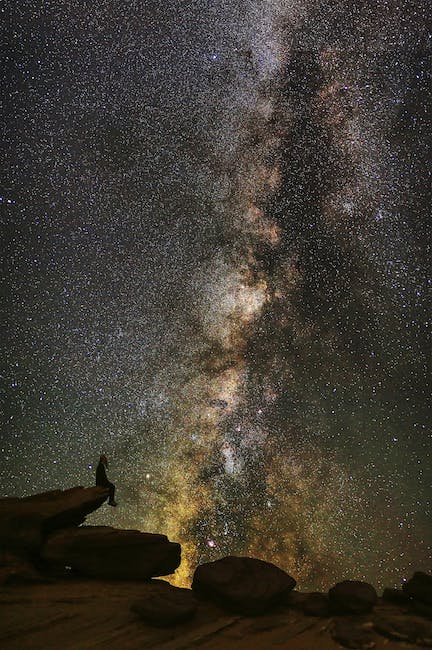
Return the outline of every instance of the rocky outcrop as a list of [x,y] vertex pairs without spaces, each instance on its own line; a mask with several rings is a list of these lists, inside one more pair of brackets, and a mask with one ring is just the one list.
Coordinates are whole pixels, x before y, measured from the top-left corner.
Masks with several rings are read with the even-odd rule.
[[76,573],[83,576],[105,579],[144,580],[157,576],[168,575],[174,572],[180,563],[181,548],[179,544],[170,542],[165,535],[145,533],[134,530],[120,530],[104,526],[72,528],[59,531],[51,535],[47,540],[41,551],[41,557],[51,567],[69,566]]
[[178,588],[167,585],[166,588],[148,598],[139,600],[132,604],[131,610],[139,616],[142,620],[151,625],[157,627],[171,627],[187,621],[195,616],[197,609],[197,602],[191,590]]
[[16,553],[37,553],[42,545],[46,535],[57,529],[79,525],[83,523],[87,515],[99,508],[108,497],[108,492],[105,488],[97,487],[75,487],[64,491],[58,490],[22,498],[8,498],[0,499],[0,547],[1,551],[10,550]]
[[80,526],[87,514],[99,507],[109,495],[103,488],[78,488],[56,491],[21,499],[0,499],[0,646],[6,650],[20,650],[24,647],[47,650],[108,645],[112,650],[143,647],[177,650],[200,646],[237,650],[240,644],[261,650],[286,644],[307,649],[344,647],[364,650],[383,646],[383,635],[387,650],[398,650],[401,641],[432,648],[432,576],[418,572],[400,589],[386,589],[379,600],[372,585],[356,581],[339,582],[327,594],[294,592],[295,580],[275,565],[249,557],[229,557],[199,566],[194,575],[193,590],[176,588],[161,580],[148,579],[173,573],[180,563],[180,545],[171,542],[163,535],[104,527]]
[[200,596],[206,597],[232,611],[250,615],[262,613],[281,601],[284,595],[295,587],[296,581],[283,570],[270,563],[253,558],[229,556],[216,561],[200,565],[195,572],[192,585],[192,589]]
[[362,614],[370,612],[379,599],[373,586],[367,583],[360,581],[355,581],[347,580],[337,584],[329,590],[329,598],[332,609],[334,613],[343,614]]

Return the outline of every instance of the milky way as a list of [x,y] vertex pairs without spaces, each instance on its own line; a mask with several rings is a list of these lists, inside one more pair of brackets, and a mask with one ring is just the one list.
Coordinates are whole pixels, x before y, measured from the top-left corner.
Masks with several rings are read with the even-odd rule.
[[96,512],[90,521],[163,533],[182,543],[183,561],[176,583],[187,584],[197,563],[229,554],[248,554],[277,563],[297,578],[301,588],[323,588],[344,577],[370,580],[377,586],[398,584],[415,569],[429,569],[431,560],[430,306],[430,240],[431,36],[427,2],[254,0],[79,3],[56,0],[41,5],[20,1],[6,19],[9,45],[5,51],[4,164],[1,200],[5,269],[0,487],[5,496],[92,483],[96,459],[102,451],[110,458],[110,478],[117,484],[119,508]]

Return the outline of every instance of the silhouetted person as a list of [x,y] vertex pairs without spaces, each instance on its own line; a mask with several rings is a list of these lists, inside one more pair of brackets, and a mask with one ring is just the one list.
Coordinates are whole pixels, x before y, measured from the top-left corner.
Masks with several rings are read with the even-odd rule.
[[96,471],[96,485],[109,488],[109,499],[108,504],[112,506],[116,506],[117,504],[114,499],[115,491],[115,485],[108,480],[106,473],[106,468],[108,468],[108,463],[106,455],[101,455]]

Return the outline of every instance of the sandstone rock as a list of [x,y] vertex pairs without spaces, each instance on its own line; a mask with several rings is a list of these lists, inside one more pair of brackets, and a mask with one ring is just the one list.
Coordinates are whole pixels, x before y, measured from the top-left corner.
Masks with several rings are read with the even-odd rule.
[[193,595],[192,591],[188,589],[181,589],[174,587],[168,587],[161,592],[150,595],[146,598],[136,602],[131,606],[131,610],[142,618],[148,624],[158,627],[170,627],[182,623],[191,619],[196,614],[197,608],[197,602]]
[[374,619],[374,627],[379,633],[387,637],[398,640],[425,646],[432,646],[432,623],[421,618],[413,616],[401,615],[382,615]]
[[414,573],[413,577],[404,584],[402,588],[407,595],[428,605],[432,605],[432,576],[420,571]]
[[165,535],[145,533],[134,530],[121,530],[103,526],[85,527],[65,529],[52,534],[47,540],[41,551],[41,557],[52,567],[69,566],[77,573],[86,576],[105,579],[142,580],[173,573],[180,563],[180,545],[169,541]]
[[330,604],[329,599],[327,595],[319,592],[314,592],[307,594],[301,606],[302,612],[308,616],[324,617],[328,617],[330,614]]
[[24,558],[7,553],[3,553],[0,557],[0,586],[9,586],[13,585],[50,582],[51,581],[41,574],[29,561]]
[[108,492],[105,488],[97,487],[84,488],[79,486],[65,491],[57,490],[22,498],[8,498],[0,499],[0,548],[4,550],[11,550],[15,552],[33,553],[39,550],[43,542],[44,537],[50,532],[59,528],[71,526],[77,526],[83,522],[88,514],[100,507],[108,496]]
[[366,650],[375,647],[375,642],[373,637],[372,624],[363,624],[351,619],[340,619],[335,621],[331,629],[331,635],[334,640],[345,647],[360,650]]
[[389,588],[385,588],[382,595],[382,599],[385,601],[400,604],[404,604],[409,602],[409,596],[403,591],[399,589]]
[[344,614],[360,614],[370,612],[376,603],[378,598],[374,587],[367,583],[359,581],[353,581],[347,580],[337,584],[329,590],[329,597],[332,609],[335,613]]
[[198,566],[195,572],[192,585],[192,589],[199,595],[209,598],[229,610],[247,615],[253,615],[261,613],[280,603],[284,595],[295,587],[296,581],[284,571],[272,564],[254,558],[229,556],[216,561]]

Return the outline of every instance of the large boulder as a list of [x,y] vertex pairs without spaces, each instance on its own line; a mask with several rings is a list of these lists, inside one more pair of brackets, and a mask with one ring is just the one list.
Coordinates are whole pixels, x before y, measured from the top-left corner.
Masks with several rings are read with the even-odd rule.
[[47,540],[41,551],[41,557],[50,567],[57,568],[67,566],[80,575],[97,578],[108,579],[143,580],[173,573],[180,564],[181,548],[179,544],[170,542],[165,535],[145,533],[134,530],[122,530],[101,526],[77,527],[54,532]]
[[405,594],[427,605],[432,605],[432,575],[419,571],[414,573],[413,577],[405,583],[404,583],[402,588]]
[[273,564],[253,558],[228,556],[219,560],[198,566],[193,577],[192,589],[199,595],[207,597],[223,607],[235,612],[247,615],[259,614],[280,603],[285,595],[295,587],[296,581],[284,571]]
[[337,584],[329,590],[328,594],[332,610],[336,613],[341,614],[362,614],[370,612],[378,600],[377,594],[373,586],[367,583],[360,581],[355,581],[347,580]]

